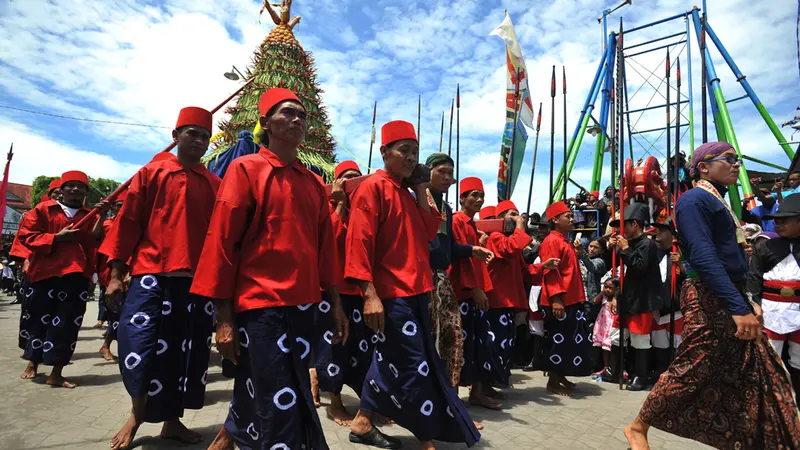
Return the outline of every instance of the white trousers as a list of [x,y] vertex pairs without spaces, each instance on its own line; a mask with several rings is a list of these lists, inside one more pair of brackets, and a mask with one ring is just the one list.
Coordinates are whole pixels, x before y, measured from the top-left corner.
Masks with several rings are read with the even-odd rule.
[[[669,330],[655,330],[651,332],[651,339],[653,347],[660,349],[665,349],[669,348]],[[675,334],[673,338],[674,348],[677,349],[680,344],[682,340],[680,334]]]
[[[625,328],[625,339],[630,339],[631,345],[634,349],[641,350],[646,350],[651,348],[651,339],[650,334],[643,335],[635,333],[631,334],[629,329]],[[619,328],[612,328],[610,334],[612,346],[620,346],[620,332]]]
[[789,351],[788,351],[790,359],[789,362],[790,366],[796,369],[800,369],[800,344],[788,340],[784,341],[770,340],[770,342],[780,358],[785,344],[788,342],[789,347]]

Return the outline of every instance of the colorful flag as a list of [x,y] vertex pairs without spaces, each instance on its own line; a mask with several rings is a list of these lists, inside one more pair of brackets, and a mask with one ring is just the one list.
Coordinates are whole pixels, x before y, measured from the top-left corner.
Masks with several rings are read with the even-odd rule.
[[[498,175],[498,200],[510,199],[517,181],[524,157],[527,134],[525,126],[532,128],[534,116],[528,82],[527,71],[522,53],[513,25],[507,11],[504,20],[490,35],[496,35],[502,38],[506,44],[507,73],[506,106],[506,121],[501,148],[501,154]],[[507,186],[509,162],[512,146],[513,131],[515,126],[517,130],[515,141],[513,145],[514,155],[512,167],[513,171],[511,186]],[[517,106],[516,92],[519,92],[519,107],[518,115],[515,110]],[[517,115],[517,124],[513,123],[515,115]]]
[[1,231],[4,226],[4,221],[6,213],[7,203],[8,180],[11,160],[13,156],[13,142],[11,148],[7,156],[7,160],[2,181],[0,185],[0,224],[3,224],[3,227],[0,227]]

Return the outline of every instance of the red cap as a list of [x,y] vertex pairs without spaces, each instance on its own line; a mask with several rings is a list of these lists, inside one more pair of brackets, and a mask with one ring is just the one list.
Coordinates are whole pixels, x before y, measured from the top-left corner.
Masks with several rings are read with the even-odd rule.
[[302,103],[293,91],[282,88],[272,88],[263,93],[258,104],[260,116],[264,116],[276,105],[282,102],[292,100],[298,102],[302,107]]
[[210,134],[212,129],[212,114],[208,111],[202,108],[196,107],[186,107],[181,110],[176,124],[175,129],[185,126],[189,126],[192,125],[206,129]]
[[61,175],[61,179],[60,186],[62,186],[67,183],[73,181],[80,182],[88,186],[89,182],[88,181],[88,176],[84,172],[78,171],[67,171]]
[[658,229],[654,227],[650,227],[644,232],[647,234],[658,234],[659,230]]
[[344,161],[339,164],[335,167],[334,174],[334,179],[338,179],[341,174],[349,170],[355,170],[361,174],[361,170],[356,162],[351,160],[347,160],[349,161]]
[[167,160],[173,160],[171,159],[177,160],[176,156],[170,152],[159,152],[154,156],[150,162],[151,163]]
[[61,185],[61,181],[58,177],[50,182],[49,187],[47,193],[49,194],[54,190],[60,188]]
[[498,217],[502,214],[512,209],[519,211],[515,204],[511,201],[509,200],[505,200],[498,203],[498,204],[496,208],[496,214]]
[[563,202],[554,202],[546,209],[545,214],[547,220],[551,220],[562,214],[570,211],[566,204]]
[[384,124],[381,130],[381,139],[382,137],[381,145],[385,146],[397,141],[407,139],[412,139],[417,141],[417,136],[413,126],[411,123],[404,121],[396,120]]
[[482,208],[479,213],[479,219],[482,220],[486,219],[495,218],[496,216],[496,207],[494,206],[487,206],[483,208]]
[[596,198],[599,198],[599,191],[592,191],[591,194],[592,195]]
[[484,192],[484,187],[481,179],[476,177],[468,177],[461,180],[459,187],[460,190],[459,195],[463,195],[463,194],[471,191],[476,190]]

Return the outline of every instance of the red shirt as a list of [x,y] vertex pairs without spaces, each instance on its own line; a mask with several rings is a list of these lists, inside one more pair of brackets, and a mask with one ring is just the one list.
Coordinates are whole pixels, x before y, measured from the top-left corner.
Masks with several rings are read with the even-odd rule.
[[72,219],[68,219],[60,204],[52,199],[39,204],[27,213],[20,224],[17,236],[19,243],[30,251],[30,264],[27,274],[29,280],[34,283],[48,278],[62,276],[73,273],[82,273],[84,277],[90,280],[95,270],[94,255],[96,244],[94,236],[83,228],[75,242],[54,242],[55,235],[67,226],[79,222],[89,211],[86,207],[81,207]]
[[313,173],[297,160],[291,164],[285,164],[273,153],[263,146],[258,153],[237,158],[229,166],[218,195],[199,266],[191,289],[192,293],[220,300],[234,300],[236,312],[273,307],[290,306],[319,302],[321,298],[319,289],[337,286],[341,279],[341,270],[327,198],[323,186]]
[[372,281],[380,298],[385,300],[422,294],[434,289],[429,262],[429,244],[435,237],[442,219],[440,213],[433,208],[429,212],[419,207],[415,198],[409,191],[383,170],[379,170],[359,185],[351,196],[351,209],[346,248],[345,278],[349,280]]
[[342,278],[341,282],[338,286],[338,294],[361,296],[362,294],[360,287],[356,284],[346,281],[343,276],[345,256],[346,241],[348,226],[336,212],[334,207],[329,203],[330,206],[332,225],[339,256],[339,261],[343,264],[339,264],[340,272],[338,276]]
[[488,264],[488,271],[494,287],[494,291],[488,295],[490,308],[512,308],[520,310],[527,310],[528,304],[524,284],[527,271],[522,252],[533,239],[521,229],[515,228],[514,232],[509,236],[496,232],[490,234],[486,247],[495,254],[495,258]]
[[[449,274],[458,300],[470,299],[473,295],[472,290],[477,288],[486,292],[490,292],[493,288],[486,263],[476,258],[459,258],[451,266]],[[463,212],[459,211],[453,214],[453,239],[458,244],[480,246],[477,228],[473,219]]]
[[215,196],[220,184],[220,179],[201,164],[186,169],[176,158],[148,164],[141,168],[133,177],[122,207],[115,220],[115,224],[100,246],[99,252],[107,256],[109,260],[131,261],[130,272],[132,276],[176,272],[195,272],[214,205]]
[[[97,255],[97,267],[96,271],[98,275],[98,283],[102,286],[108,286],[111,278],[111,268],[108,262],[107,256],[99,253]],[[109,236],[114,220],[112,217],[103,221],[104,239]]]
[[552,258],[560,258],[561,262],[556,270],[546,271],[543,277],[543,286],[540,298],[540,305],[550,306],[550,297],[561,294],[565,294],[562,299],[564,305],[568,306],[585,301],[585,293],[578,258],[573,246],[563,234],[556,231],[551,231],[540,246],[539,255],[542,262]]
[[[20,241],[19,234],[17,234],[14,239],[12,245],[11,249],[9,251],[9,256],[13,258],[18,258],[24,260],[29,259],[31,254],[30,250],[25,247]],[[25,216],[22,217],[23,221]]]

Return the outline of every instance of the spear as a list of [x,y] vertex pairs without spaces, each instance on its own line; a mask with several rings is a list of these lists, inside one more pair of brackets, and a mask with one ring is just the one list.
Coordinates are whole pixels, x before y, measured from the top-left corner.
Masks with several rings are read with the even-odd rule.
[[[252,84],[256,77],[252,77],[246,82],[236,91],[213,109],[209,111],[212,115],[218,111],[246,88]],[[125,190],[126,190],[132,181],[132,178],[117,187],[106,199],[110,203],[114,203],[119,195]],[[99,212],[101,208],[94,208],[71,228],[77,229],[88,223],[88,221],[94,218]],[[171,151],[178,143],[173,142],[160,151],[162,153]]]
[[[567,84],[566,79],[565,66],[562,66],[563,88],[564,117],[563,126],[563,167],[562,172],[565,178],[567,177],[567,161],[568,157],[567,152]],[[563,195],[563,201],[566,201],[567,196],[566,181],[564,181],[563,186],[564,186]]]
[[548,205],[552,203],[554,199],[553,196],[554,172],[553,168],[554,162],[554,138],[555,126],[554,122],[555,118],[555,105],[556,85],[555,64],[553,67],[551,81],[551,138],[550,161],[549,200]]
[[[671,178],[670,174],[671,170],[670,160],[671,152],[671,105],[670,100],[671,96],[670,87],[671,68],[670,63],[671,63],[670,58],[669,48],[667,48],[666,55],[666,64],[665,68],[666,72],[666,142],[667,178],[669,181]],[[670,215],[672,211],[672,206],[668,200],[667,208]]]
[[456,111],[456,173],[456,193],[459,194],[459,175],[460,153],[460,84],[457,84]]
[[530,217],[531,202],[536,164],[538,149],[539,134],[541,125],[542,111],[542,104],[540,101],[540,106],[537,118],[536,133],[534,152],[533,162],[532,167],[528,201],[526,210]]
[[419,95],[418,98],[418,112],[417,133],[417,137],[418,145],[420,141],[420,137],[421,131],[420,133],[421,121],[421,95]]
[[[674,195],[672,195],[672,224],[675,228],[675,203],[678,197],[679,175],[679,168],[678,164],[680,149],[680,130],[681,114],[680,110],[681,94],[681,82],[680,59],[678,57],[677,64],[676,78],[677,86],[676,119],[675,142],[676,147],[675,151],[673,171]],[[672,279],[671,277],[670,306],[669,346],[670,360],[674,357],[675,312],[674,307],[674,301],[676,290],[677,268],[670,259],[671,271]],[[674,242],[672,251],[677,253],[677,247]]]
[[[625,175],[624,171],[625,165],[625,158],[621,157],[624,150],[624,125],[622,94],[623,81],[621,65],[619,65],[617,72],[617,88],[618,130],[617,134],[618,138],[617,147],[620,178],[619,184],[620,188],[620,214],[619,219],[621,228],[624,224],[625,188]],[[624,340],[626,324],[624,319],[626,303],[623,294],[622,295],[625,275],[624,266],[621,262],[620,267],[619,309],[620,341],[620,389],[622,389],[624,368],[625,367],[624,348]],[[617,61],[624,61],[623,46],[623,21],[620,17],[620,31],[619,42],[617,50]]]
[[705,25],[706,17],[706,13],[704,8],[701,20],[701,36],[700,43],[701,65],[701,84],[702,106],[702,142],[707,144],[708,140],[707,108],[707,73],[706,50],[706,29]]
[[443,149],[443,136],[444,126],[445,116],[445,112],[443,111],[442,115],[441,126],[440,137],[440,141],[439,152],[441,153]]
[[506,186],[506,199],[511,201],[512,189],[513,183],[512,185],[514,162],[514,155],[516,136],[516,132],[519,108],[520,86],[520,79],[521,71],[518,67],[515,85],[514,104],[514,111],[512,129],[511,143],[509,156],[508,172]]
[[372,123],[371,136],[369,152],[368,169],[368,174],[372,173],[371,172],[372,161],[373,147],[376,140],[376,128],[375,130],[376,119],[377,101],[375,101],[374,104]]
[[[454,99],[451,103],[451,111],[450,118],[449,133],[448,156],[451,156],[452,142],[453,132],[452,134],[453,128],[453,124],[454,106],[455,102]],[[449,201],[449,188],[445,196],[447,202],[448,201]]]

